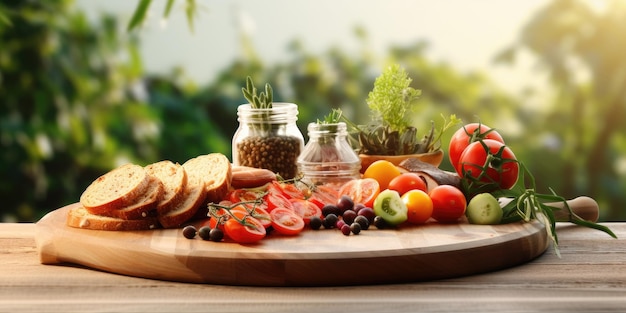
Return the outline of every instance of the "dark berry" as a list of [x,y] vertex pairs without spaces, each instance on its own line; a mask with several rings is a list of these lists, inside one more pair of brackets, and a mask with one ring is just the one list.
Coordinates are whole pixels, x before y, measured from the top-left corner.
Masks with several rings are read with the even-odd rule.
[[375,226],[379,229],[383,229],[388,228],[389,225],[386,222],[381,216],[376,216],[374,219],[374,226]]
[[336,205],[341,213],[345,212],[347,210],[352,210],[354,206],[354,203],[352,199],[347,195],[342,195],[339,199]]
[[346,210],[343,214],[343,220],[344,220],[346,224],[351,224],[354,220],[356,218],[357,214],[355,211],[351,210]]
[[373,221],[376,215],[373,210],[372,208],[366,207],[362,209],[356,214],[363,216],[365,216],[368,220],[370,224],[374,222]]
[[324,219],[325,222],[324,225],[327,228],[331,228],[335,226],[338,219],[337,215],[331,213],[331,214],[326,215]]
[[210,234],[211,228],[208,226],[202,226],[198,231],[198,235],[204,240],[209,240],[210,238]]
[[323,216],[327,216],[331,214],[333,214],[337,216],[340,215],[340,211],[338,207],[336,205],[332,204],[327,204],[323,206],[322,210],[322,214]]
[[341,227],[347,224],[346,223],[344,220],[340,219],[339,218],[335,224],[335,227],[339,229],[343,228]]
[[361,224],[355,222],[351,224],[350,225],[350,229],[353,234],[358,235],[361,231]]
[[195,238],[197,231],[197,229],[192,225],[187,225],[189,226],[185,226],[182,231],[184,237],[188,239],[192,239]]
[[350,235],[351,231],[351,229],[349,225],[345,224],[340,228],[340,229],[343,234],[343,235],[348,236]]
[[369,221],[365,216],[359,215],[355,218],[354,222],[360,224],[362,230],[367,230],[369,227]]
[[358,203],[354,204],[353,210],[358,213],[361,209],[365,208],[365,205],[361,203]]
[[323,223],[322,219],[321,218],[317,216],[313,216],[310,220],[309,225],[311,228],[311,229],[316,230],[320,229]]
[[216,242],[222,241],[222,240],[224,237],[224,233],[221,229],[217,228],[214,228],[210,230],[209,235],[209,240]]

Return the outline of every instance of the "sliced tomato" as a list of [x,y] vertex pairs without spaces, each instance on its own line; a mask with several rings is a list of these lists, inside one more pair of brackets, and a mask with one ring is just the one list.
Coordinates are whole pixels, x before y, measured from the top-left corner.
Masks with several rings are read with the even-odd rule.
[[303,199],[292,199],[289,201],[293,204],[294,212],[303,218],[304,222],[308,225],[312,217],[316,216],[321,218],[322,214],[321,208],[316,204],[311,201]]
[[297,186],[292,183],[287,183],[275,181],[273,181],[270,186],[268,186],[269,191],[275,190],[280,192],[288,199],[305,199],[304,192],[297,187]]
[[290,210],[293,211],[293,207],[291,203],[282,193],[276,192],[268,192],[264,198],[266,205],[267,203],[267,208],[266,210],[271,213],[274,209],[279,208],[285,208]]
[[303,218],[298,215],[292,210],[284,208],[276,208],[270,212],[272,220],[272,225],[275,231],[283,235],[296,235],[300,233],[303,229],[305,225]]
[[[360,203],[368,207],[373,207],[374,199],[379,195],[380,191],[380,186],[377,180],[373,178],[363,178],[361,179],[356,179],[346,182],[340,189],[338,193],[338,197],[344,195],[348,195],[352,199],[355,204]],[[336,198],[332,203],[335,203],[339,200]]]
[[227,220],[224,226],[224,232],[227,237],[236,242],[241,243],[254,243],[259,241],[266,236],[266,229],[258,219],[239,211],[231,211],[236,218],[232,217]]
[[221,208],[215,209],[211,208],[209,212],[210,217],[207,225],[206,223],[204,224],[210,227],[210,228],[214,228],[218,227],[219,229],[224,230],[224,226],[226,222],[230,217],[230,213],[225,209]]
[[234,211],[241,211],[255,218],[261,222],[266,229],[271,226],[271,217],[268,211],[262,207],[257,205],[249,204],[246,205],[238,205],[231,209],[231,214],[233,210]]
[[336,204],[338,197],[338,189],[336,188],[324,185],[315,186],[314,191],[312,191],[310,196],[307,200],[317,205],[320,209],[324,207],[324,205],[329,204]]
[[266,210],[268,209],[267,204],[265,201],[264,196],[267,191],[259,188],[253,189],[237,189],[233,190],[229,193],[227,197],[230,202],[233,203],[245,202],[247,207],[252,207],[256,206]]

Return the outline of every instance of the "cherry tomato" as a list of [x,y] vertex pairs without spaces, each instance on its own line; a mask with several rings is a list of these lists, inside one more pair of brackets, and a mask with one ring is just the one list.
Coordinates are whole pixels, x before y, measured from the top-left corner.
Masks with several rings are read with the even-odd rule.
[[[344,195],[348,195],[352,199],[355,204],[360,203],[367,207],[373,207],[374,201],[381,191],[380,185],[376,179],[370,178],[364,178],[360,179],[356,179],[346,182],[340,189],[338,193],[338,197]],[[337,198],[331,203],[337,203]]]
[[262,208],[268,210],[267,205],[264,201],[263,197],[266,192],[265,188],[245,189],[237,189],[230,191],[227,196],[228,200],[232,203],[245,202],[250,202],[245,205],[249,206],[253,206],[255,205]]
[[432,217],[439,222],[444,223],[453,223],[458,221],[465,213],[467,202],[465,197],[461,190],[451,185],[439,185],[431,190],[429,194],[433,204],[433,208]]
[[338,198],[338,189],[329,186],[323,185],[319,185],[314,188],[308,200],[314,203],[321,209],[324,205],[328,204],[332,204],[336,202]]
[[232,217],[227,220],[224,226],[224,232],[227,237],[238,243],[254,243],[264,238],[266,234],[265,228],[259,220],[244,213],[239,211],[232,211],[233,215],[237,217],[237,219]]
[[269,192],[278,191],[284,195],[288,199],[296,198],[299,199],[304,199],[305,197],[303,191],[301,190],[295,185],[291,183],[282,183],[277,181],[273,181],[268,187]]
[[308,225],[312,217],[316,216],[321,218],[322,214],[321,208],[318,205],[311,201],[303,199],[289,199],[292,204],[295,212],[303,218],[304,222]]
[[379,189],[383,190],[387,189],[390,181],[401,174],[400,169],[395,165],[389,161],[385,160],[377,160],[368,166],[365,170],[362,177],[365,178],[372,178],[377,180],[379,184]]
[[292,210],[284,208],[276,208],[270,212],[273,227],[276,232],[283,235],[296,235],[300,233],[303,229],[305,225],[303,218],[298,215]]
[[268,211],[259,205],[249,204],[244,205],[238,205],[232,208],[231,211],[241,211],[257,219],[266,229],[271,226],[271,217]]
[[494,140],[486,139],[481,141],[470,144],[465,150],[461,156],[457,172],[462,178],[468,175],[485,183],[494,183],[494,189],[510,189],[517,181],[519,169],[519,165],[511,149],[500,142]]
[[432,217],[433,209],[433,203],[429,195],[423,190],[417,189],[413,189],[403,194],[401,197],[407,208],[407,222],[414,224],[422,224]]
[[394,178],[389,182],[388,189],[395,190],[401,195],[405,194],[408,191],[417,189],[427,192],[427,187],[425,182],[418,174],[414,173],[406,172],[408,173],[403,173],[398,176]]
[[267,211],[271,213],[274,209],[279,208],[285,208],[290,210],[293,211],[293,206],[289,200],[282,193],[276,192],[268,192],[264,199],[267,205]]
[[217,227],[224,231],[224,226],[226,222],[230,217],[230,215],[227,210],[222,208],[219,208],[215,210],[211,209],[209,212],[210,217],[208,223],[206,222],[202,224],[210,227],[211,228],[215,228]]
[[450,141],[449,148],[449,158],[452,166],[456,169],[458,168],[458,164],[462,153],[468,145],[481,139],[492,139],[504,143],[502,136],[494,129],[486,125],[478,123],[470,123],[459,129],[454,133]]

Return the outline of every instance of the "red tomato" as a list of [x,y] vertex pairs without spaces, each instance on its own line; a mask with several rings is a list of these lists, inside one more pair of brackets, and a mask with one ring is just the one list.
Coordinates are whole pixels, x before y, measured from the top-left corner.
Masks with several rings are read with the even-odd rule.
[[304,222],[308,225],[312,216],[316,216],[321,218],[322,214],[321,208],[318,205],[311,201],[303,199],[289,199],[292,204],[295,212],[303,218]]
[[432,218],[442,223],[453,223],[458,221],[465,213],[467,203],[464,195],[460,189],[450,185],[439,185],[431,190],[429,194],[433,204]]
[[449,148],[449,158],[452,166],[456,169],[458,168],[458,163],[463,152],[468,145],[481,139],[492,139],[504,143],[502,136],[494,129],[479,123],[470,123],[461,128],[454,133],[450,141]]
[[228,200],[233,203],[244,202],[250,202],[245,205],[250,206],[255,205],[262,208],[267,210],[267,205],[264,200],[263,197],[266,192],[264,189],[236,189],[229,192],[228,196]]
[[271,213],[274,209],[279,208],[284,208],[289,209],[293,211],[293,206],[289,200],[282,193],[276,192],[268,192],[264,199],[267,205],[267,211]]
[[271,217],[272,221],[272,225],[275,231],[283,235],[296,235],[300,233],[303,229],[305,225],[303,218],[298,215],[292,210],[284,208],[276,208],[270,212]]
[[506,146],[502,143],[494,140],[487,139],[470,144],[465,150],[461,156],[457,173],[462,177],[470,176],[484,183],[494,184],[494,189],[510,189],[517,181],[519,169],[519,165],[511,149]]
[[[380,191],[380,186],[377,180],[373,178],[364,178],[360,179],[355,179],[347,182],[339,189],[338,197],[344,195],[348,195],[352,199],[355,204],[360,203],[368,207],[373,207],[374,199],[379,195]],[[336,198],[332,203],[336,203],[338,198]]]
[[219,209],[210,209],[209,213],[210,217],[208,224],[204,223],[204,225],[206,225],[210,227],[210,228],[214,228],[218,227],[219,229],[224,230],[224,226],[226,222],[230,217],[230,215],[227,210],[222,208],[217,208]]
[[388,189],[395,190],[401,195],[402,195],[411,190],[421,190],[427,193],[427,187],[425,182],[418,174],[414,173],[407,172],[400,175],[394,178],[389,182]]
[[226,236],[236,242],[241,243],[252,243],[257,242],[265,237],[266,231],[261,222],[255,218],[238,211],[233,211],[232,214],[238,218],[232,217],[226,221],[224,228],[224,232]]
[[266,229],[271,226],[271,217],[268,211],[262,207],[254,204],[250,204],[245,206],[243,205],[238,205],[231,209],[231,211],[241,211],[255,218],[261,222]]
[[303,191],[298,188],[298,187],[291,183],[282,183],[277,181],[273,181],[268,187],[268,189],[270,192],[274,190],[278,191],[284,195],[287,199],[297,198],[298,199],[304,199],[305,197]]

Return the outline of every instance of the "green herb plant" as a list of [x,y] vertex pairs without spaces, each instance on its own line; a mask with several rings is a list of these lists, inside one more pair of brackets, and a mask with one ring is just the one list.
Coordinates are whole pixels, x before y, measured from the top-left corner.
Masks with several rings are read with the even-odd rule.
[[417,128],[411,125],[410,113],[415,111],[417,102],[416,101],[421,95],[421,90],[415,89],[410,86],[412,80],[403,68],[395,64],[388,67],[375,81],[373,89],[368,95],[367,103],[372,115],[372,122],[365,125],[356,125],[344,117],[345,122],[354,130],[350,133],[358,141],[360,154],[379,155],[401,155],[434,152],[440,149],[440,139],[443,132],[460,121],[454,114],[447,121],[445,117],[442,128],[436,129],[435,124],[432,120],[429,132],[423,137],[418,137]]

